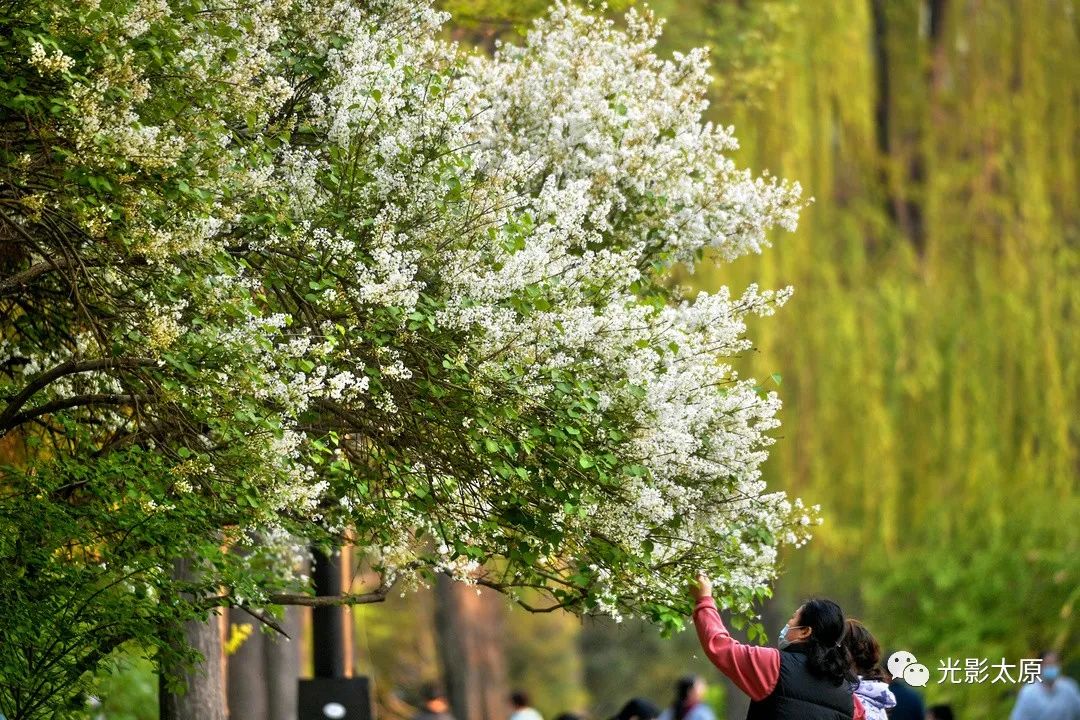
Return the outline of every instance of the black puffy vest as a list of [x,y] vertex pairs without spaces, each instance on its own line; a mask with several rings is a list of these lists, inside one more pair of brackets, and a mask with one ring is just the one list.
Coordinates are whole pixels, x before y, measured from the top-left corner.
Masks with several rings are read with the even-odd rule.
[[854,713],[854,700],[851,686],[846,682],[836,686],[811,674],[806,666],[807,656],[798,644],[780,652],[780,670],[777,684],[772,693],[761,701],[752,701],[747,716],[747,720],[852,720]]

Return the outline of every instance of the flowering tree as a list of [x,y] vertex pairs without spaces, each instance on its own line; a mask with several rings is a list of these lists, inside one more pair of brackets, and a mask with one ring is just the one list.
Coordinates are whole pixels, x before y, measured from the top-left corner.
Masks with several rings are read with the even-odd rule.
[[[759,476],[779,402],[737,375],[726,359],[748,349],[743,318],[773,313],[789,290],[684,297],[664,279],[671,265],[762,250],[770,226],[794,227],[800,188],[734,167],[732,130],[701,124],[708,65],[701,51],[664,61],[652,53],[660,23],[631,11],[625,28],[560,4],[517,46],[501,46],[493,57],[467,56],[437,37],[442,15],[409,2],[150,0],[20,1],[4,9],[2,116],[0,423],[7,460],[0,477],[0,609],[6,640],[0,652],[0,710],[17,719],[58,710],[114,647],[134,637],[150,643],[163,661],[185,657],[175,627],[219,604],[255,608],[309,600],[293,575],[287,537],[332,541],[347,532],[383,578],[380,588],[333,602],[375,601],[393,582],[421,583],[438,573],[547,601],[539,608],[640,615],[673,626],[687,609],[681,584],[704,567],[726,606],[747,617],[775,574],[777,546],[805,542],[814,513],[764,488]],[[268,547],[242,556],[227,550],[256,531]],[[199,573],[179,579],[170,569],[181,558],[198,558]]]

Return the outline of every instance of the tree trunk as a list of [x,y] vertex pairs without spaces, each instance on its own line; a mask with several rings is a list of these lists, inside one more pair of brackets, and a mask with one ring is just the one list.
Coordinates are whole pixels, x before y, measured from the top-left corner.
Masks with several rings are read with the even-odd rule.
[[267,638],[259,626],[259,622],[241,610],[234,608],[228,614],[230,626],[247,624],[252,626],[252,632],[227,660],[227,691],[229,714],[230,720],[265,720],[268,716],[268,681],[264,660],[264,655]]
[[[160,720],[223,720],[227,717],[221,620],[221,615],[212,612],[207,622],[190,621],[184,624],[184,635],[186,642],[202,656],[203,660],[193,668],[181,673],[186,682],[186,690],[181,694],[172,694],[165,686],[165,672],[159,673],[159,706]],[[177,560],[174,567],[175,576],[179,579],[192,577],[195,573],[193,561],[187,560]]]
[[297,720],[297,690],[300,671],[300,638],[302,634],[302,610],[297,607],[288,607],[280,624],[288,637],[262,631],[257,620],[243,612],[235,609],[230,612],[230,624],[253,624],[253,632],[227,661],[228,671],[227,693],[230,720]]
[[[899,28],[891,27],[890,12],[902,12],[885,0],[871,0],[876,90],[875,119],[877,145],[880,155],[882,188],[886,197],[886,211],[890,219],[908,238],[919,256],[925,254],[927,243],[924,206],[928,168],[926,129],[927,115],[934,116],[936,102],[943,79],[946,59],[943,38],[947,9],[947,0],[931,0],[925,7],[929,20],[927,28],[928,47],[907,47],[907,43],[890,43],[890,37],[902,36],[906,28],[902,21]],[[912,68],[926,67],[925,79],[928,86],[924,102],[915,109],[908,107],[912,101],[909,88]],[[898,45],[904,49],[904,54],[893,57],[891,52]],[[897,100],[908,92],[908,102],[903,108]],[[898,82],[893,82],[893,72],[899,73]],[[908,15],[907,22],[913,22]]]
[[509,710],[503,641],[504,610],[501,599],[492,593],[483,591],[478,595],[476,587],[458,583],[440,574],[436,586],[436,627],[446,689],[456,720],[506,720]]
[[[289,639],[276,634],[266,637],[263,646],[266,682],[267,686],[268,720],[297,720],[297,698],[298,680],[301,668],[300,655],[301,636],[303,632],[302,609],[298,607],[287,607],[281,624]],[[237,715],[231,720],[241,720]]]

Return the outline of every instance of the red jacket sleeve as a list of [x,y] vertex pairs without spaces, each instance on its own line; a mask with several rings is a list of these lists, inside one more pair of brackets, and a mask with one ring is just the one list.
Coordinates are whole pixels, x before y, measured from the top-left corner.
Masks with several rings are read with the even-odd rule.
[[[777,649],[744,644],[734,639],[724,625],[712,597],[703,597],[697,603],[692,616],[702,648],[712,663],[753,700],[762,700],[773,691],[778,681],[780,668],[780,653]],[[858,714],[861,706],[856,706],[856,720],[865,716]]]
[[858,697],[853,695],[854,705],[854,711],[853,720],[865,720],[866,716],[865,713],[865,709]]

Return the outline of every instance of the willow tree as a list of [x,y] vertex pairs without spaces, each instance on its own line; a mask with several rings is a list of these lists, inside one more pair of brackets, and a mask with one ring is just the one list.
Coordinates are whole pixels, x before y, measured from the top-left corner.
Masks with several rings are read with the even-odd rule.
[[[713,105],[709,112],[741,127],[739,159],[800,177],[817,201],[778,250],[695,275],[703,288],[754,280],[796,284],[801,294],[775,319],[751,327],[758,350],[739,367],[751,373],[784,372],[784,437],[766,466],[766,479],[822,505],[828,522],[815,535],[816,552],[792,554],[777,592],[782,607],[819,588],[860,614],[887,645],[911,649],[935,671],[926,695],[985,717],[1008,714],[1016,685],[939,684],[938,662],[958,657],[1017,662],[1051,646],[1065,649],[1075,644],[1080,580],[1079,416],[1071,405],[1080,394],[1076,360],[1080,215],[1075,204],[1080,44],[1073,2],[998,3],[777,0],[791,16],[782,29],[775,86],[757,107]],[[709,26],[704,3],[663,3],[657,7],[673,12],[663,42],[676,48],[703,42]],[[729,38],[734,33],[712,28],[714,37]]]
[[[688,609],[682,584],[702,567],[714,576],[722,602],[744,617],[769,590],[778,546],[805,542],[814,512],[765,487],[758,470],[777,424],[778,398],[733,371],[727,359],[747,349],[744,318],[772,313],[790,291],[721,291],[687,301],[663,280],[672,263],[693,264],[707,248],[727,259],[762,249],[772,225],[793,229],[801,203],[797,186],[735,167],[732,130],[701,123],[709,67],[702,51],[661,59],[653,53],[659,26],[649,15],[628,14],[625,28],[561,5],[534,26],[523,46],[502,46],[493,58],[463,55],[437,36],[444,15],[408,2],[104,0],[92,3],[14,2],[4,11],[3,54],[3,353],[0,378],[0,431],[15,441],[0,482],[1,710],[19,719],[63,712],[91,671],[128,639],[146,643],[164,668],[191,658],[178,627],[217,606],[241,607],[272,623],[260,608],[313,601],[292,569],[292,538],[358,544],[381,581],[369,591],[317,602],[378,601],[392,583],[424,583],[441,573],[510,593],[540,591],[547,607],[639,616],[674,626]],[[254,533],[271,541],[253,553],[228,552]]]

